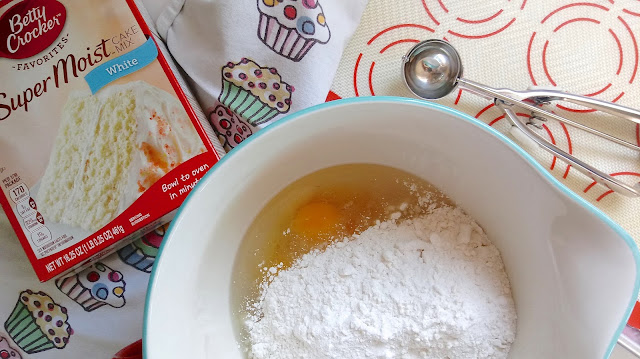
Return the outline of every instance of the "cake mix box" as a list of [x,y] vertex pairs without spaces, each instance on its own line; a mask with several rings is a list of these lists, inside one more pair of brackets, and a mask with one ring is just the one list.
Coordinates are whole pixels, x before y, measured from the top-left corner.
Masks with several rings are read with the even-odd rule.
[[0,200],[40,280],[45,281],[88,263],[169,220],[191,189],[218,160],[222,151],[212,130],[185,87],[163,45],[146,25],[144,10],[131,0],[0,0],[0,189]]

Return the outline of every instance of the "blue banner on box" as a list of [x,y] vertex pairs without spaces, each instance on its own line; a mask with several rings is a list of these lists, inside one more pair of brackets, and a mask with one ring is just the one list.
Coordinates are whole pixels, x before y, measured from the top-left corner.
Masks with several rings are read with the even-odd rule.
[[108,84],[120,78],[139,70],[153,62],[158,57],[158,50],[152,38],[149,38],[144,44],[133,50],[125,54],[98,66],[85,76],[85,80],[88,84],[93,95],[94,94]]

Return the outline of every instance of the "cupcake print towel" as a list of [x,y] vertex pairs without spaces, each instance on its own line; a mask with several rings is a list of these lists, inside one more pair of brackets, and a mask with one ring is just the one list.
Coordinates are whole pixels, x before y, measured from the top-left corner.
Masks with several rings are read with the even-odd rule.
[[143,334],[142,326],[146,291],[150,270],[155,260],[159,246],[164,237],[166,226],[163,226],[122,248],[118,252],[102,258],[86,269],[43,283],[38,281],[17,238],[13,232],[4,211],[0,208],[0,294],[0,359],[73,359],[77,358],[98,359],[129,359],[142,358],[140,340]]
[[160,15],[156,23],[159,34],[165,41],[174,58],[183,69],[225,149],[230,150],[256,131],[284,115],[325,101],[344,48],[358,24],[367,0],[248,0],[232,1],[210,0],[170,0],[168,5]]

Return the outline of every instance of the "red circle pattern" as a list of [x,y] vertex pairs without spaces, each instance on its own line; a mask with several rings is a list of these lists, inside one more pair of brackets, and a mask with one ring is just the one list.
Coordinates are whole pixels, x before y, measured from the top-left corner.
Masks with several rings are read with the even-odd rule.
[[[607,31],[610,41],[614,42],[618,53],[618,61],[616,65],[616,76],[628,76],[628,84],[632,84],[636,78],[638,66],[638,42],[627,21],[619,15],[616,18],[617,29],[605,27],[602,19],[608,16],[613,16],[610,8],[600,4],[584,2],[576,2],[561,6],[547,14],[541,21],[539,29],[532,33],[527,50],[527,67],[531,81],[534,86],[543,85],[545,81],[552,86],[559,86],[552,76],[548,58],[548,50],[554,34],[571,28],[571,24],[580,23],[592,24],[596,29]],[[595,96],[604,95],[608,101],[615,102],[619,101],[625,94],[624,90],[616,88],[611,82],[606,82],[583,95],[588,96]],[[558,104],[556,107],[563,110],[579,113],[595,112],[595,110],[569,107]],[[622,46],[620,31],[624,31],[630,40],[631,47],[626,49]],[[544,76],[534,70],[534,64],[541,65]],[[589,17],[577,15],[578,11],[589,11]],[[627,62],[628,71],[623,71],[623,66]]]
[[[578,2],[563,5],[550,12],[541,20],[538,28],[532,32],[526,50],[526,64],[531,82],[534,86],[547,85],[558,86],[558,81],[552,76],[553,70],[548,60],[550,45],[557,33],[568,31],[578,23],[594,27],[600,31],[605,31],[619,55],[613,69],[618,82],[605,81],[584,96],[597,96],[616,103],[625,95],[625,87],[634,84],[639,76],[638,65],[640,59],[637,36],[626,17],[640,17],[640,10],[627,7],[617,11],[612,10],[615,0],[607,0],[602,3]],[[528,0],[514,1],[508,0],[496,5],[495,13],[481,18],[471,18],[455,13],[446,4],[447,0],[412,0],[419,1],[431,23],[402,23],[379,29],[367,41],[366,46],[371,51],[363,51],[359,53],[353,67],[353,85],[355,96],[375,96],[374,81],[376,65],[375,56],[382,55],[393,48],[402,46],[407,50],[422,39],[434,36],[441,25],[447,22],[452,27],[438,33],[446,33],[443,39],[447,40],[448,35],[466,41],[473,41],[495,36],[506,32],[516,20],[513,11],[506,11],[507,7],[519,6],[519,10],[524,10]],[[544,123],[540,134],[547,137],[552,143],[560,145],[568,153],[573,154],[573,145],[569,129],[562,123],[553,126],[559,133],[554,134],[551,127]],[[475,115],[492,126],[504,118],[504,116],[491,117],[484,113],[495,105],[490,104]],[[595,111],[590,109],[574,108],[557,104],[558,109],[579,113]],[[611,173],[612,176],[625,176],[636,179],[640,174],[630,171]],[[454,105],[458,105],[463,99],[463,90],[458,90]],[[640,124],[635,126],[635,140],[640,146]],[[604,20],[609,16],[615,17],[615,26],[607,26]],[[566,179],[572,166],[568,165],[562,169],[562,178]],[[597,196],[596,201],[601,201],[613,191],[607,191]],[[557,158],[553,157],[548,169],[553,170],[557,167]],[[592,183],[584,189],[584,193],[589,192],[596,184]],[[577,14],[579,9],[583,15],[585,8],[589,10],[587,16]],[[564,137],[561,144],[557,142],[558,136]],[[527,114],[519,113],[518,116],[527,117]],[[415,36],[405,36],[408,31]]]

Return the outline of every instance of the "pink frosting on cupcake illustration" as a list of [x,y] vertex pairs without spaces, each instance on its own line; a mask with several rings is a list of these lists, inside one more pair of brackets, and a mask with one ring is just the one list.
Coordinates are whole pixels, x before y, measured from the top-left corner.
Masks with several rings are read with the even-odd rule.
[[210,111],[209,116],[210,121],[221,143],[227,152],[229,151],[238,145],[244,140],[253,134],[253,128],[232,111],[223,105],[217,105],[214,109]]
[[21,359],[21,357],[20,353],[16,350],[9,346],[8,340],[2,337],[0,337],[0,359]]

